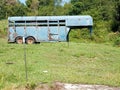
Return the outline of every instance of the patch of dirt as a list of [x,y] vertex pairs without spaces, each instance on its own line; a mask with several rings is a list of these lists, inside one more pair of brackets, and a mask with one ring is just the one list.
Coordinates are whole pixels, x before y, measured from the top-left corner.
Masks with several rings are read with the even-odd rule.
[[64,83],[56,82],[54,86],[55,86],[54,90],[120,90],[120,86],[119,88],[115,87],[111,87],[102,85],[92,85],[78,84],[70,84]]
[[33,88],[27,87],[23,87],[25,88],[21,87],[12,89],[13,90],[120,90],[120,87],[111,87],[103,85],[92,85],[78,84],[69,84],[65,83],[55,82],[54,84],[50,86],[46,84],[41,84]]

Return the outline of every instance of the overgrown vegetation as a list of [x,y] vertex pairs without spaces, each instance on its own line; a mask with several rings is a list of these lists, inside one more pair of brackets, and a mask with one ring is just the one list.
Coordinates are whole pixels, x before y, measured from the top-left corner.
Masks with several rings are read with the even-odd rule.
[[[26,5],[22,4],[17,0],[0,0],[0,57],[0,90],[6,86],[10,87],[9,86],[13,84],[17,86],[25,84],[25,76],[23,56],[23,45],[9,44],[6,43],[7,39],[6,40],[7,32],[7,18],[10,16],[38,16],[67,15],[91,15],[94,20],[94,24],[93,28],[94,28],[92,37],[90,37],[88,29],[75,30],[71,30],[70,35],[70,47],[68,47],[67,43],[43,43],[35,45],[27,45],[27,57],[29,82],[33,87],[37,83],[50,83],[56,81],[66,82],[70,83],[103,84],[113,86],[120,86],[120,64],[119,66],[120,60],[120,54],[119,56],[120,50],[115,46],[120,46],[120,0],[71,0],[71,3],[67,3],[62,6],[61,3],[62,0],[26,0]],[[92,42],[99,43],[103,44],[95,44]]]
[[113,14],[113,20],[111,25],[112,31],[117,32],[115,31],[119,31],[120,33],[120,0],[117,1],[119,2],[115,3],[115,10]]
[[7,30],[8,26],[7,28],[8,23],[7,25],[7,20],[0,20],[0,38],[6,37],[7,35]]
[[[99,43],[104,42],[111,42],[111,38],[114,43],[118,37],[119,39],[120,33],[119,34],[120,24],[120,0],[82,0],[71,0],[70,2],[63,5],[62,4],[62,0],[26,0],[26,5],[23,4],[18,1],[20,0],[1,0],[0,3],[0,19],[3,21],[0,21],[0,23],[2,23],[0,27],[0,37],[5,35],[6,30],[5,32],[6,27],[4,27],[6,23],[5,24],[3,19],[7,19],[7,17],[12,16],[44,16],[63,15],[90,15],[93,17],[94,21],[94,33],[92,39],[89,36],[89,34],[87,30],[83,30],[72,31],[71,37],[73,37],[72,40],[79,41],[90,41],[90,39],[95,42]],[[79,36],[78,34],[79,32]],[[116,34],[117,32],[117,36]]]
[[[67,43],[43,43],[35,45],[27,45],[26,47],[27,52],[26,53],[27,57],[28,77],[28,81],[30,85],[34,85],[40,83],[51,83],[57,81],[69,83],[73,83],[94,84],[101,84],[113,86],[120,86],[120,64],[119,66],[120,60],[120,54],[119,56],[120,51],[119,48],[113,46],[109,44],[101,44],[85,43],[81,43],[69,42],[69,48]],[[24,52],[23,45],[13,44],[7,44],[5,40],[6,39],[0,39],[0,88],[8,87],[12,85],[15,85],[16,87],[20,85],[25,85],[26,81],[25,78],[24,57]]]

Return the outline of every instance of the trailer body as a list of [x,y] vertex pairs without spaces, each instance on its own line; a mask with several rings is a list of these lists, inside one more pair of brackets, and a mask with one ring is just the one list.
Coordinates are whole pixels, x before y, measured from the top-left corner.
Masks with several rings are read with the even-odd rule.
[[83,15],[85,16],[21,16],[9,17],[8,20],[8,42],[14,42],[21,43],[22,41],[22,37],[24,37],[26,42],[26,43],[43,42],[49,42],[64,41],[68,41],[68,35],[71,29],[76,28],[88,28],[90,30],[90,34],[92,31],[93,21],[92,17],[88,15]]

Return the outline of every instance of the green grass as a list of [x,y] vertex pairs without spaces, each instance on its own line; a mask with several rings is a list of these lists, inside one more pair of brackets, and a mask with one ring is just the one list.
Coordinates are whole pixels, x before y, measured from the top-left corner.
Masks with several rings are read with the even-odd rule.
[[[120,48],[116,47],[111,46],[113,45],[107,44],[102,44],[84,43],[80,43],[70,42],[70,43],[68,48],[68,44],[64,42],[59,42],[61,43],[44,43],[32,45],[26,45],[26,55],[28,71],[28,83],[32,84],[45,83],[51,83],[57,81],[68,83],[72,83],[93,84],[100,84],[114,86],[120,86]],[[25,85],[26,83],[25,77],[24,60],[24,49],[23,45],[13,44],[7,44],[6,39],[1,38],[0,41],[0,89],[3,88],[7,87],[14,84],[18,86],[21,85]]]
[[0,38],[3,37],[5,37],[7,32],[7,28],[9,27],[7,27],[8,23],[7,25],[7,20],[0,20]]

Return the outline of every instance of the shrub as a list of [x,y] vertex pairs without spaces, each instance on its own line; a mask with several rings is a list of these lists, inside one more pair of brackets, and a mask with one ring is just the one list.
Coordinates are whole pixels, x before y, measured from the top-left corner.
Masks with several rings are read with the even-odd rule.
[[113,41],[115,41],[120,37],[120,33],[118,32],[114,32],[116,33],[112,32],[108,34],[108,37],[109,41],[115,42]]
[[116,39],[114,43],[115,46],[119,46],[120,48],[120,37]]

